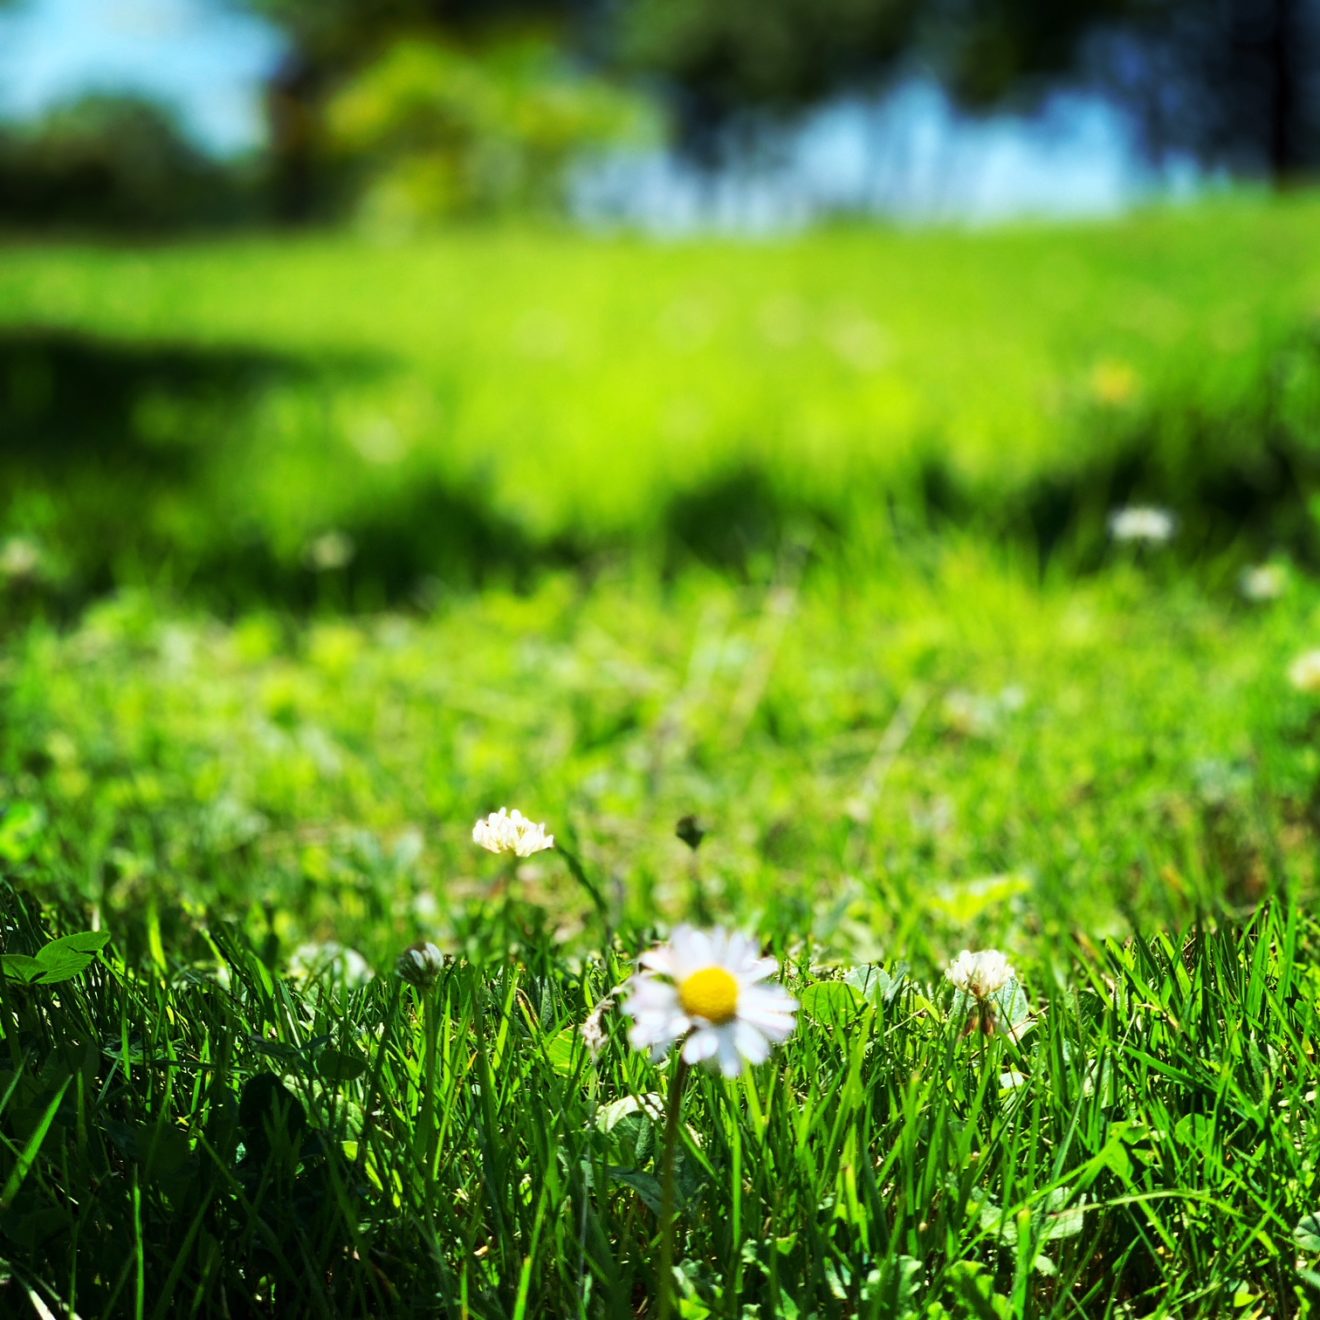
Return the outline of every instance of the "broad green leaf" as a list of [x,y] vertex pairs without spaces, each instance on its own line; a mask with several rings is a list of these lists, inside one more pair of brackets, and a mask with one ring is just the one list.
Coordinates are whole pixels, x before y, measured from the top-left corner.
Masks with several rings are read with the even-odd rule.
[[661,1211],[661,1188],[659,1182],[653,1175],[637,1170],[611,1167],[608,1171],[611,1179],[633,1189],[644,1203],[654,1214],[659,1215]]
[[0,955],[0,971],[6,978],[28,984],[34,983],[41,978],[45,968],[36,958],[21,954]]
[[103,950],[109,943],[111,936],[107,931],[73,933],[72,934],[50,942],[37,954],[39,958],[67,951],[85,954],[94,954]]
[[802,1013],[825,1026],[839,1026],[851,1023],[867,1002],[861,991],[845,981],[825,981],[808,986],[800,996]]
[[874,1003],[891,1003],[908,983],[907,964],[899,962],[892,973],[880,964],[864,964],[850,970],[843,978],[844,983],[855,988],[867,999]]
[[571,1076],[577,1065],[578,1051],[584,1047],[578,1027],[572,1026],[564,1029],[555,1035],[545,1046],[545,1051],[548,1062],[555,1072],[562,1076]]
[[1294,1230],[1294,1240],[1300,1250],[1308,1252],[1320,1252],[1320,1213],[1312,1213],[1305,1216],[1299,1221]]
[[359,1055],[332,1048],[324,1048],[317,1054],[315,1067],[319,1076],[326,1080],[334,1082],[345,1082],[355,1080],[367,1071],[367,1061]]

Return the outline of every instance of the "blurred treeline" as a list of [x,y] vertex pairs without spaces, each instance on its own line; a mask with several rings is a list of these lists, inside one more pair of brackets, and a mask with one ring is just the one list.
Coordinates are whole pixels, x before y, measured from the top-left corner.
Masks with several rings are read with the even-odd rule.
[[148,230],[244,222],[318,222],[348,218],[404,228],[452,218],[565,210],[574,168],[601,151],[667,144],[691,163],[714,172],[741,153],[764,151],[778,129],[833,97],[876,98],[904,75],[933,75],[968,113],[1032,106],[1061,85],[1101,93],[1130,111],[1153,162],[1178,152],[1211,167],[1283,185],[1307,174],[1320,152],[1320,0],[884,0],[314,0],[214,0],[255,11],[283,31],[287,51],[265,86],[267,144],[251,158],[216,162],[187,138],[165,109],[131,97],[97,96],[57,107],[35,122],[0,126],[0,224],[26,229],[65,225]]

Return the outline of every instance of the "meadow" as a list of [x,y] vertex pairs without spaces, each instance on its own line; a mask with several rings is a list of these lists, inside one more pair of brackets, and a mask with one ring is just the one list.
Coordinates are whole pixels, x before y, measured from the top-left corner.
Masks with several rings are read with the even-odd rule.
[[[475,230],[387,245],[332,235],[141,248],[11,243],[0,262],[0,1297],[13,1315],[250,1315],[697,1316],[1278,1316],[1310,1314],[1320,1279],[1316,1085],[1320,692],[1295,661],[1319,645],[1320,202],[1229,199],[1102,224],[957,233],[842,229],[749,244]],[[728,1079],[635,1049],[620,987],[682,921],[748,931],[799,1004],[794,1032],[763,1061]],[[473,842],[473,822],[505,804],[548,824],[554,848],[498,859]],[[943,974],[960,949],[1003,949],[1015,975],[982,1005]],[[1110,515],[1127,504],[1169,509],[1171,538],[1115,539]],[[421,974],[406,949],[434,944]],[[1268,563],[1268,592],[1242,576]]]

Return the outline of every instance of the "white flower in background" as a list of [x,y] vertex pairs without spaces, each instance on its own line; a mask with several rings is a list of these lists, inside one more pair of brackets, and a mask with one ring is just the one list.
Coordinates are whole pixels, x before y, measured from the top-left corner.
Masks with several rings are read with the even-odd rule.
[[1289,667],[1288,676],[1291,685],[1300,692],[1310,695],[1320,694],[1320,649],[1306,652],[1297,657]]
[[370,966],[361,953],[333,941],[304,943],[295,948],[289,959],[289,974],[298,979],[326,978],[341,982],[347,988],[357,988],[369,982],[373,976]]
[[627,1014],[634,1020],[628,1037],[634,1048],[649,1049],[656,1062],[675,1044],[682,1043],[682,1059],[689,1064],[703,1063],[733,1078],[740,1074],[745,1063],[764,1063],[773,1045],[784,1041],[792,1032],[798,1004],[781,986],[764,983],[780,969],[775,959],[759,957],[757,943],[748,936],[719,929],[704,932],[685,925],[675,929],[669,943],[653,949],[638,959],[642,969],[623,986]]
[[472,836],[475,842],[492,853],[527,857],[554,847],[554,836],[546,833],[544,823],[535,823],[527,819],[516,809],[510,812],[502,806],[498,811],[478,820],[474,826]]
[[16,536],[6,540],[0,548],[0,576],[11,578],[26,578],[35,575],[41,566],[41,550],[35,542],[25,537]]
[[962,950],[945,971],[946,977],[957,989],[980,1001],[986,1000],[1016,979],[1015,971],[1003,953],[996,950],[985,950],[974,952]]
[[581,1025],[579,1031],[592,1057],[598,1056],[606,1041],[606,1033],[604,1025],[604,1017],[613,1008],[616,998],[625,987],[618,987],[603,997]]
[[305,551],[306,563],[316,571],[333,571],[346,567],[356,554],[356,548],[352,538],[342,531],[331,530],[318,535],[309,542]]
[[423,988],[433,985],[445,968],[445,955],[434,942],[422,942],[409,947],[398,959],[396,965],[397,974],[407,983]]
[[1244,598],[1253,602],[1266,602],[1279,599],[1287,589],[1287,576],[1282,566],[1278,564],[1264,564],[1245,568],[1239,578],[1239,589]]
[[1176,528],[1176,520],[1168,510],[1152,506],[1129,506],[1112,512],[1109,519],[1109,527],[1112,537],[1118,542],[1143,542],[1153,544],[1162,544],[1171,540]]

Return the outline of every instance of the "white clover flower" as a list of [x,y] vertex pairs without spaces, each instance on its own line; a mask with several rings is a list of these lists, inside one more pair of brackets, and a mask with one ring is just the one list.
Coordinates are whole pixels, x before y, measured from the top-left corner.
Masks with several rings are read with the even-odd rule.
[[1278,564],[1263,564],[1245,568],[1239,578],[1239,589],[1244,598],[1253,602],[1267,602],[1280,598],[1287,589],[1287,576],[1282,566]]
[[948,980],[959,990],[980,1001],[984,1001],[1001,990],[1016,978],[1016,973],[1004,954],[996,950],[984,950],[976,952],[962,950],[947,968],[945,974]]
[[295,978],[311,980],[323,977],[340,983],[350,989],[366,985],[374,976],[366,959],[359,952],[333,941],[303,943],[293,950],[289,960],[289,974]]
[[498,811],[478,820],[474,826],[472,836],[475,842],[492,853],[527,857],[554,847],[554,836],[546,833],[544,823],[532,823],[516,809],[510,812],[502,806]]
[[703,1063],[731,1077],[739,1076],[745,1063],[761,1064],[769,1055],[772,1045],[783,1042],[792,1032],[798,1004],[781,986],[762,984],[779,970],[776,960],[758,956],[758,945],[748,936],[719,929],[703,931],[684,925],[675,929],[669,943],[651,950],[638,960],[642,969],[625,984],[626,1012],[633,1020],[628,1039],[635,1048],[648,1048],[656,1062],[675,1044],[682,1043],[682,1059],[689,1064]]
[[0,548],[0,576],[12,578],[23,578],[34,576],[41,567],[42,555],[39,546],[33,541],[24,537],[15,536],[6,540]]
[[307,545],[304,552],[306,563],[316,571],[328,572],[346,567],[356,554],[356,545],[348,534],[338,530],[329,530],[313,538]]
[[1163,544],[1171,539],[1176,529],[1176,520],[1168,510],[1152,506],[1129,506],[1114,511],[1109,517],[1109,529],[1112,537],[1118,542],[1144,542],[1152,544]]
[[1309,695],[1320,695],[1320,648],[1300,654],[1291,664],[1288,671],[1288,677],[1291,684],[1297,691]]
[[445,955],[434,942],[422,942],[409,947],[396,961],[396,972],[402,979],[410,984],[423,988],[433,985],[444,969]]

